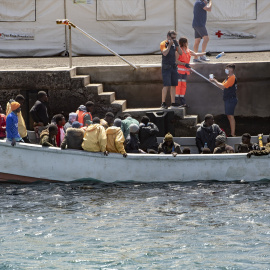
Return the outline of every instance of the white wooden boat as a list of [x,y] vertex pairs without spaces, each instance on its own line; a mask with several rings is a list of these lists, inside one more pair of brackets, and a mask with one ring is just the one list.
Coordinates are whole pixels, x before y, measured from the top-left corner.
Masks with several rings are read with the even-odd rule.
[[[87,179],[99,180],[104,182],[127,181],[154,182],[166,182],[171,181],[184,182],[198,180],[207,180],[232,181],[236,180],[253,181],[257,181],[265,179],[270,179],[270,156],[264,156],[247,158],[246,154],[231,154],[203,155],[199,154],[181,155],[176,156],[166,155],[129,154],[126,159],[120,154],[116,154],[110,153],[109,156],[104,156],[103,153],[94,153],[76,150],[62,150],[58,148],[50,147],[43,147],[39,145],[19,143],[14,147],[4,141],[0,141],[0,148],[1,152],[0,161],[0,181],[13,181],[32,182],[40,180],[51,181],[71,181]],[[180,143],[183,147],[187,145],[191,148],[192,152],[196,150],[194,138],[175,138],[176,142]],[[233,145],[240,142],[241,138],[228,138],[228,144]]]

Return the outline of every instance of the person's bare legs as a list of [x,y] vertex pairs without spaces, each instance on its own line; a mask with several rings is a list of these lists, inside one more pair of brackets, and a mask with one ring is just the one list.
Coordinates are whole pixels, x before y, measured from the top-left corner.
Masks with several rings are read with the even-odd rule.
[[206,52],[206,48],[209,41],[209,36],[204,36],[203,39],[202,48],[202,52]]
[[229,121],[230,125],[231,133],[232,136],[235,136],[235,128],[236,124],[235,120],[234,115],[227,115],[227,117]]
[[[194,52],[197,53],[198,51],[201,39],[202,38],[195,38],[194,46],[193,49],[194,47]],[[194,55],[194,59],[197,59],[199,57],[195,56]]]
[[168,90],[169,90],[170,86],[164,86],[162,90],[162,103],[165,102]]
[[175,103],[176,88],[176,86],[171,86],[170,88],[171,102],[171,103]]

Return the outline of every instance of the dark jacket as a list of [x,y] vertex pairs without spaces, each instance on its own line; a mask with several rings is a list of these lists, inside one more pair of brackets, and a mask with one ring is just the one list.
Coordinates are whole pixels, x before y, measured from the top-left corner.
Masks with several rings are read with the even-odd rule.
[[56,147],[56,139],[54,135],[54,137],[50,137],[49,135],[49,131],[50,130],[46,129],[42,131],[40,135],[40,144],[43,146],[51,146]]
[[46,105],[45,104],[45,103],[38,100],[37,100],[33,106],[30,111],[30,113],[35,123],[41,122],[45,125],[43,126],[47,126],[49,122],[49,119]]
[[221,135],[226,136],[225,134],[220,128],[217,124],[213,124],[212,126],[208,127],[205,126],[205,121],[203,121],[200,126],[197,130],[196,137],[196,144],[200,153],[203,151],[201,150],[205,145],[205,143],[207,143],[207,147],[213,152],[215,148],[215,140],[218,135]]
[[170,154],[173,153],[181,154],[182,152],[180,148],[180,145],[174,142],[173,141],[173,146],[170,150],[169,152],[169,150],[166,146],[166,143],[164,139],[163,142],[164,143],[160,143],[158,149],[158,153]]
[[82,144],[84,136],[84,132],[82,129],[78,128],[68,128],[64,138],[61,144],[61,149],[65,149],[66,148],[71,149],[75,149],[82,150]]
[[159,131],[158,127],[153,123],[151,122],[149,122],[147,126],[141,123],[140,125],[139,134],[140,148],[145,151],[147,151],[147,149],[152,149],[156,151],[158,151],[158,146],[157,139],[156,137]]
[[140,148],[139,144],[140,146],[139,138],[138,140],[137,136],[132,133],[130,134],[128,134],[126,139],[126,143],[124,144],[126,144],[125,148],[127,153],[140,153],[139,148]]

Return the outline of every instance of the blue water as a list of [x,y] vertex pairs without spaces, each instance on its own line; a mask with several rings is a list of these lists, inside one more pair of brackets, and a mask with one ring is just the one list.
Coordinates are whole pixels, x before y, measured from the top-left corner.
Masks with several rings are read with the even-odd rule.
[[137,183],[127,183],[109,184],[89,182],[77,183],[43,183],[27,185],[7,184],[0,184],[0,269],[102,269],[106,270],[125,269],[252,269],[270,269],[270,182],[243,183],[208,182],[147,184]]

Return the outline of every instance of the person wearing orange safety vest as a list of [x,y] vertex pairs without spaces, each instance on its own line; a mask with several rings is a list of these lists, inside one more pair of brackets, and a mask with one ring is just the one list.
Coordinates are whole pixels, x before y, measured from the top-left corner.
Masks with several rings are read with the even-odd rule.
[[81,104],[76,112],[78,116],[78,122],[82,124],[84,126],[89,125],[89,121],[92,122],[92,114],[94,106],[94,103],[90,101],[86,102],[85,106]]
[[174,101],[180,105],[180,107],[188,107],[185,100],[187,76],[190,75],[190,70],[191,66],[189,65],[191,57],[192,56],[202,56],[206,54],[205,52],[201,53],[196,53],[188,48],[188,42],[187,38],[183,37],[182,36],[179,40],[180,49],[182,50],[182,55],[179,55],[176,51],[176,62],[178,65],[178,84],[176,87],[176,101]]

